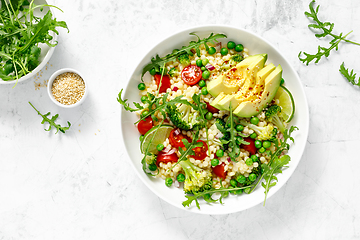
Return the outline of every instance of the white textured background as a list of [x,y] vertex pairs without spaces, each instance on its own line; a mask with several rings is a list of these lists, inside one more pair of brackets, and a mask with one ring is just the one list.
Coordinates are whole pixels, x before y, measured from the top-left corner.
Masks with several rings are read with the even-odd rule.
[[[327,46],[327,40],[317,40],[307,26],[309,22],[303,13],[308,10],[309,1],[294,0],[290,1],[272,0],[242,1],[191,1],[141,0],[137,1],[47,0],[65,12],[56,12],[57,20],[66,20],[71,32],[60,30],[59,43],[50,62],[37,78],[18,84],[13,90],[12,85],[0,85],[0,239],[169,239],[360,239],[360,175],[359,138],[360,126],[360,89],[348,84],[337,70],[343,61],[360,75],[359,45],[341,44],[339,51],[331,53],[330,58],[308,66],[301,63],[297,56],[300,51],[315,53],[318,45]],[[245,211],[228,215],[212,216],[192,214],[167,204],[156,196],[138,179],[126,157],[120,135],[120,107],[116,100],[119,90],[125,87],[129,77],[138,62],[148,49],[164,38],[183,29],[206,24],[223,24],[249,29],[265,38],[277,47],[292,64],[302,80],[310,107],[310,129],[307,147],[298,168],[284,187],[268,200],[266,206],[259,205]],[[89,83],[91,92],[86,102],[76,110],[60,109],[50,102],[45,87],[35,90],[35,83],[41,83],[61,67],[72,67],[83,73]],[[320,0],[320,19],[335,22],[335,33],[353,31],[350,38],[360,42],[360,2],[356,0]],[[40,118],[27,102],[31,101],[41,112],[59,113],[62,126],[68,119],[72,124],[71,130],[65,134],[44,131]]]

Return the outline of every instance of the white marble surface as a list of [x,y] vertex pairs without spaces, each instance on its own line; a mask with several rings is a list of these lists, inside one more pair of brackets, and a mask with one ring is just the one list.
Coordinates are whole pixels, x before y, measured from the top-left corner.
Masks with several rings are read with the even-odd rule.
[[[187,1],[145,0],[139,1],[47,0],[65,11],[56,13],[57,18],[68,23],[71,33],[61,30],[58,45],[51,60],[38,77],[17,85],[0,85],[0,239],[185,239],[360,239],[360,177],[359,173],[360,89],[348,84],[338,72],[340,62],[345,61],[347,67],[354,68],[360,77],[360,47],[342,43],[338,52],[333,52],[328,60],[323,60],[317,65],[304,66],[297,58],[299,51],[315,52],[318,45],[327,45],[326,41],[316,39],[306,26],[309,22],[304,15],[310,1],[295,0],[291,1],[272,0],[244,1]],[[300,163],[293,175],[283,188],[267,201],[266,207],[259,205],[245,211],[228,215],[210,216],[189,213],[172,206],[155,196],[137,177],[125,154],[120,135],[120,107],[116,100],[119,90],[124,87],[137,63],[149,48],[176,31],[203,24],[224,24],[249,29],[262,36],[279,48],[298,72],[306,92],[310,110],[310,129],[307,147]],[[58,108],[48,98],[45,87],[35,88],[35,84],[45,82],[53,72],[62,67],[71,67],[80,70],[88,81],[91,91],[86,102],[80,108],[71,110]],[[321,19],[335,22],[335,32],[355,30],[350,38],[360,42],[360,2],[356,0],[319,0]],[[71,130],[65,134],[44,131],[40,118],[29,105],[29,100],[42,112],[60,113],[60,122],[71,121]]]

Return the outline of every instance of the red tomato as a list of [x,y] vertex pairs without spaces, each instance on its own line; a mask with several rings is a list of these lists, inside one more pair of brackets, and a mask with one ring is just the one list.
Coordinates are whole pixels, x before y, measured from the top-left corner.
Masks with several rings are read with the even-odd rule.
[[169,141],[171,145],[175,148],[184,147],[184,142],[183,144],[182,139],[186,138],[190,143],[192,141],[189,137],[185,136],[182,134],[180,129],[173,129],[170,133],[169,137]]
[[167,89],[171,87],[170,78],[168,75],[161,76],[160,74],[155,74],[157,75],[154,75],[157,86],[159,87],[160,83],[161,80],[161,85],[159,91],[159,93],[163,93],[166,92]]
[[159,166],[160,162],[162,162],[166,164],[166,163],[171,162],[173,163],[178,161],[178,157],[176,153],[177,152],[174,152],[170,154],[166,153],[168,152],[160,151],[157,156],[157,158],[156,165]]
[[138,130],[140,133],[142,135],[146,134],[153,126],[153,121],[151,117],[152,116],[149,116],[143,120],[140,121],[137,126]]
[[205,102],[207,106],[207,110],[212,113],[218,113],[219,111],[220,110],[212,106],[207,102]]
[[225,163],[222,163],[212,168],[213,171],[215,175],[219,177],[224,180],[226,178],[227,172],[226,173],[224,166],[225,168]]
[[181,77],[184,82],[189,85],[194,85],[200,81],[202,77],[202,73],[201,68],[195,65],[189,65],[183,69],[181,73]]
[[205,159],[207,155],[208,147],[205,141],[199,140],[196,142],[201,142],[203,143],[202,147],[197,147],[192,150],[195,152],[195,155],[190,155],[190,157],[192,157],[197,160],[201,160]]
[[245,150],[247,151],[252,155],[256,154],[257,148],[256,150],[255,143],[254,144],[255,140],[251,138],[247,137],[249,138],[244,138],[244,142],[245,141],[251,144],[247,145],[243,144],[242,145],[241,147]]

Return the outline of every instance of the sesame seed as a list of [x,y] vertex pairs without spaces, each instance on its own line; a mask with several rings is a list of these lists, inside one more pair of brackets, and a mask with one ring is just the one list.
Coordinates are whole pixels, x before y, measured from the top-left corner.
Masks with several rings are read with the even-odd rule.
[[85,84],[83,80],[78,74],[71,72],[66,72],[56,77],[52,85],[52,93],[55,99],[60,103],[66,105],[70,105],[74,104],[79,101],[84,96],[85,90]]

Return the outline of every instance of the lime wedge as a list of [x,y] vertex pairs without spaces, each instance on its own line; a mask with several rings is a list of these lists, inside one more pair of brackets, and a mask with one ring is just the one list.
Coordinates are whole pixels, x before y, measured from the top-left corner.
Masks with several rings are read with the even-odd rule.
[[281,111],[280,115],[284,120],[286,123],[290,122],[294,115],[295,109],[295,105],[293,97],[289,90],[285,87],[284,86],[280,86],[275,96],[275,99],[278,99],[279,103],[277,104],[281,107]]
[[149,152],[156,154],[158,153],[157,146],[158,144],[162,144],[169,136],[171,131],[175,127],[173,127],[169,125],[159,125],[152,128],[145,134],[140,146],[141,151],[144,155],[149,145],[148,153]]

